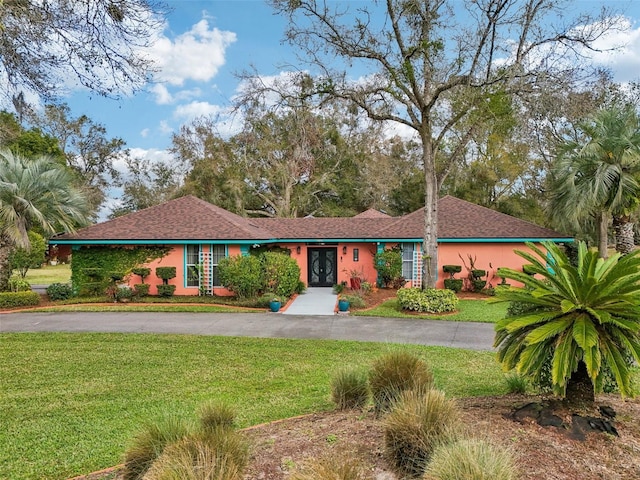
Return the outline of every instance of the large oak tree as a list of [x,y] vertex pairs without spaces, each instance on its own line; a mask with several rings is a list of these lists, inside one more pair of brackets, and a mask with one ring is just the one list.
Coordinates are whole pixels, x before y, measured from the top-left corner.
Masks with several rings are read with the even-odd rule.
[[[440,186],[474,134],[475,119],[492,118],[491,99],[494,94],[526,94],[541,88],[541,82],[554,78],[572,79],[580,64],[580,54],[611,27],[613,17],[603,10],[598,19],[583,15],[567,20],[568,2],[557,0],[388,0],[354,4],[311,0],[271,0],[277,12],[289,16],[287,40],[300,49],[304,57],[319,74],[316,88],[321,95],[351,100],[375,120],[396,122],[414,131],[422,146],[422,159],[425,182],[425,223],[423,246],[423,286],[434,286],[437,274],[437,203]],[[356,81],[348,75],[351,66],[359,67],[360,79]]]

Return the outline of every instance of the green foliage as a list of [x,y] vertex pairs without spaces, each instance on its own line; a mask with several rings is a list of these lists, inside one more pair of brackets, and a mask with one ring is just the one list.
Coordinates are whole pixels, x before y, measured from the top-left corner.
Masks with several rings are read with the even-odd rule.
[[116,300],[118,300],[131,299],[134,295],[134,290],[128,286],[124,285],[122,286],[118,286],[115,295]]
[[[640,362],[640,304],[637,299],[640,282],[640,251],[621,257],[618,253],[606,260],[599,258],[597,252],[588,250],[584,242],[579,245],[576,267],[558,246],[550,242],[545,242],[542,249],[534,244],[526,244],[533,252],[516,252],[530,263],[535,276],[508,269],[500,269],[506,276],[524,284],[524,288],[510,288],[499,291],[498,301],[520,302],[531,307],[522,309],[523,313],[501,319],[496,325],[495,345],[498,349],[498,359],[506,371],[515,368],[535,381],[540,379],[545,363],[551,359],[551,374],[554,393],[565,397],[574,372],[583,364],[595,392],[602,389],[607,366],[612,371],[621,394],[625,396],[633,395],[630,382],[630,362]],[[552,269],[547,268],[548,264],[554,265]]]
[[463,283],[463,279],[448,278],[444,280],[444,284],[445,288],[452,291],[456,293],[460,292],[462,289]]
[[141,276],[141,280],[144,284],[144,278],[145,278],[150,275],[151,271],[151,269],[147,267],[134,267],[136,268],[132,268],[131,272],[135,275]]
[[401,474],[416,478],[422,475],[427,467],[433,452],[437,447],[455,438],[460,428],[458,410],[454,401],[446,398],[443,392],[436,390],[421,391],[404,391],[395,406],[384,420],[385,452],[391,463]]
[[332,288],[333,293],[339,295],[345,290],[346,286],[346,282],[342,282],[338,284],[334,284]]
[[423,391],[429,389],[433,384],[433,375],[428,364],[417,356],[403,351],[393,352],[376,359],[369,372],[369,384],[375,408],[379,414],[390,410],[393,404],[403,391],[410,390]]
[[153,463],[162,453],[168,445],[177,441],[185,436],[188,432],[188,426],[182,421],[175,417],[168,417],[158,422],[146,424],[138,434],[132,440],[125,453],[123,476],[124,480],[142,480]]
[[265,280],[265,291],[275,294],[282,297],[288,298],[296,292],[300,279],[300,268],[296,261],[286,254],[273,252],[266,252],[261,255],[261,259],[263,266],[263,277]]
[[167,284],[168,280],[172,279],[176,277],[176,266],[165,266],[163,267],[156,267],[155,272],[157,277],[161,278],[164,284]]
[[339,299],[347,301],[351,307],[356,308],[366,308],[366,302],[364,298],[360,295],[356,294],[350,294],[348,295],[340,295]]
[[461,272],[463,266],[459,265],[443,265],[443,269],[444,273],[448,273],[450,276],[450,278],[453,278],[455,274]]
[[500,449],[485,441],[476,439],[462,439],[451,443],[440,445],[434,450],[425,475],[430,480],[516,480],[518,476],[516,465],[512,455],[509,450]]
[[241,298],[245,299],[257,296],[264,286],[262,265],[259,258],[251,255],[247,256],[239,256],[225,257],[219,261],[218,268],[220,283]]
[[158,286],[157,284],[157,291],[159,296],[162,297],[170,297],[174,295],[176,287],[176,285],[163,284],[159,284]]
[[0,308],[10,308],[24,306],[34,306],[38,305],[40,301],[40,297],[37,292],[29,291],[22,291],[20,292],[0,292]]
[[400,248],[393,248],[391,249],[386,249],[380,252],[377,252],[374,257],[374,266],[384,286],[388,287],[395,282],[398,278],[402,277],[402,252]]
[[29,231],[28,236],[30,247],[29,249],[18,247],[11,249],[9,257],[10,268],[18,271],[21,277],[24,278],[30,268],[37,268],[44,262],[45,258],[46,244],[44,238],[39,234],[33,231]]
[[420,312],[439,313],[455,311],[457,305],[459,300],[453,291],[446,289],[442,290],[434,289],[422,289],[414,287],[412,288],[404,288],[397,291],[397,298],[402,309]]
[[134,284],[135,294],[136,296],[143,297],[147,296],[149,293],[150,285],[148,284],[142,283],[144,284]]
[[31,287],[30,283],[20,276],[15,276],[10,277],[8,284],[10,292],[19,292],[30,291]]
[[62,283],[53,283],[47,287],[46,292],[50,299],[54,301],[59,300],[65,300],[71,298],[73,295],[73,290],[71,285]]
[[370,394],[369,390],[367,374],[360,370],[346,370],[342,369],[333,378],[331,382],[331,393],[332,399],[338,410],[362,408],[368,404]]
[[505,375],[505,379],[509,393],[525,394],[527,389],[528,380],[525,376],[516,372],[511,372]]
[[167,247],[158,247],[150,246],[133,248],[90,246],[92,247],[83,247],[73,252],[73,261],[71,267],[71,277],[73,288],[82,295],[101,295],[105,290],[111,281],[106,272],[119,272],[128,273],[138,266],[163,257],[170,251]]
[[224,403],[217,401],[210,401],[201,406],[198,411],[198,415],[200,428],[204,431],[213,431],[218,428],[230,428],[234,427],[236,420],[236,413],[235,409]]

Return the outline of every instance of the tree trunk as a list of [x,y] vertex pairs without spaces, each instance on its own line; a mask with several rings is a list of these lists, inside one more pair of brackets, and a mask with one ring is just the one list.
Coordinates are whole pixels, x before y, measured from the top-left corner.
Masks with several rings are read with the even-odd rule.
[[437,279],[438,261],[438,227],[438,185],[435,166],[435,159],[431,147],[430,133],[422,138],[425,181],[425,213],[424,228],[423,251],[423,273],[422,288],[434,288]]
[[634,223],[630,222],[628,216],[624,216],[620,217],[616,216],[613,220],[614,234],[615,232],[616,251],[624,255],[631,253],[635,249],[634,240]]
[[566,390],[566,400],[571,404],[582,406],[585,405],[592,405],[595,401],[594,385],[588,374],[586,364],[580,360],[577,370],[573,372],[570,379],[568,380]]
[[7,239],[0,234],[0,292],[8,291],[9,287],[8,283],[11,275],[11,270],[9,264],[9,256],[11,249],[10,245]]
[[598,219],[598,248],[599,256],[604,259],[608,258],[608,216],[606,212],[600,212]]

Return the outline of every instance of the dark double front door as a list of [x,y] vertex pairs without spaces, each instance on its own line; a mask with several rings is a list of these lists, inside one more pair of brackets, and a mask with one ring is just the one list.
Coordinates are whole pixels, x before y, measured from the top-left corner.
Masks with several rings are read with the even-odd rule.
[[337,283],[337,248],[314,248],[310,247],[308,250],[308,286],[313,287],[330,287]]

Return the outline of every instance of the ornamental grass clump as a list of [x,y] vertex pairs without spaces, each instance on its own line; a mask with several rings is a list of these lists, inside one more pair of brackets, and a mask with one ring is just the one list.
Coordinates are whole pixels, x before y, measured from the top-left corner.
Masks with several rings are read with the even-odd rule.
[[234,428],[236,417],[236,410],[222,402],[211,401],[201,406],[198,411],[198,415],[200,426],[203,431],[212,431],[218,428]]
[[338,410],[342,410],[362,408],[368,404],[370,395],[368,382],[366,372],[355,370],[340,370],[333,378],[331,382],[331,391],[332,399]]
[[463,439],[451,443],[441,445],[434,450],[423,480],[516,480],[518,476],[513,457],[509,450],[500,449],[485,441],[477,439]]
[[145,476],[144,480],[242,480],[249,457],[248,443],[237,431],[224,427],[219,427],[207,431],[188,435],[168,446],[153,464]]
[[459,413],[454,401],[446,398],[443,392],[436,390],[429,390],[425,392],[411,391],[403,392],[393,409],[384,419],[385,452],[391,464],[400,474],[415,478],[423,475],[434,451],[438,446],[454,440],[460,432]]
[[363,465],[360,459],[354,457],[330,454],[318,459],[313,459],[304,464],[300,469],[293,472],[289,477],[290,480],[368,480],[372,478]]
[[426,362],[415,355],[405,352],[392,352],[381,357],[374,362],[369,372],[369,384],[375,408],[377,414],[388,412],[403,391],[410,390],[424,391],[430,389],[433,384],[433,375],[429,366]]
[[148,423],[133,439],[125,454],[123,473],[124,480],[141,480],[150,468],[155,460],[161,455],[166,447],[187,435],[189,429],[185,422],[175,417],[168,417],[156,423]]

